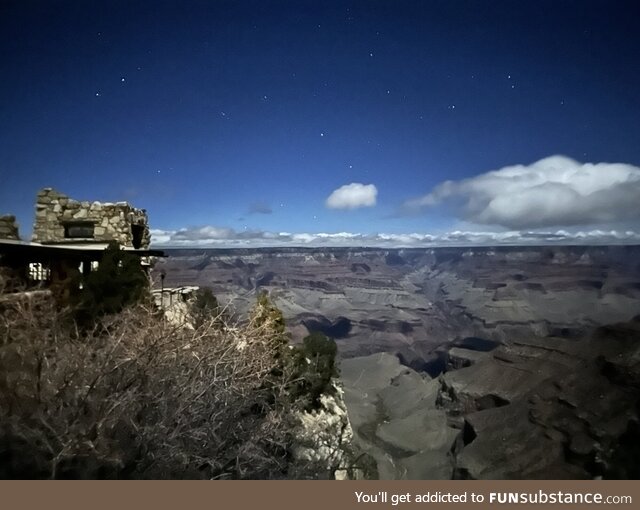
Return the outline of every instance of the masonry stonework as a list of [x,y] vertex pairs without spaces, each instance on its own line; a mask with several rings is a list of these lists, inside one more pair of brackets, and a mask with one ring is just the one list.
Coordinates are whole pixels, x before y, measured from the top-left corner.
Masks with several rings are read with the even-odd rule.
[[115,240],[124,246],[145,249],[149,247],[150,235],[146,210],[134,208],[126,202],[108,203],[81,201],[75,200],[51,188],[44,188],[37,194],[36,214],[33,232],[33,242],[56,244],[71,242],[107,242]]
[[19,240],[19,233],[17,224],[15,216],[11,215],[2,215],[0,218],[0,239]]

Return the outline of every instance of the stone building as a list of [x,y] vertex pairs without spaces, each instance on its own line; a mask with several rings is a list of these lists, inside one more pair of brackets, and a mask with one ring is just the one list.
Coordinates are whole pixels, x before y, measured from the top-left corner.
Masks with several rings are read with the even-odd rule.
[[122,249],[140,257],[143,269],[148,272],[152,257],[164,256],[163,251],[149,250],[150,234],[146,210],[134,208],[126,202],[108,203],[81,201],[75,200],[51,188],[44,188],[37,194],[36,211],[32,241],[24,241],[20,239],[14,215],[0,216],[0,273],[11,274],[12,278],[27,284],[33,283],[50,285],[63,284],[70,281],[80,272],[86,274],[96,268],[110,242],[117,241]]
[[135,208],[126,202],[108,203],[81,201],[75,200],[50,188],[44,188],[37,195],[35,222],[33,230],[33,241],[43,244],[90,243],[103,243],[116,240],[122,246],[137,249],[145,249],[149,247],[150,237],[147,214],[145,210]]

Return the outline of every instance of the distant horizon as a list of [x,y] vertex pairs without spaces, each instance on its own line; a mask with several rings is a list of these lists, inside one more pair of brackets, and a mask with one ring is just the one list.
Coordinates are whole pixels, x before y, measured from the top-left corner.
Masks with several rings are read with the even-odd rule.
[[225,251],[244,250],[248,251],[255,250],[305,250],[309,251],[326,250],[420,250],[453,248],[474,249],[528,248],[563,247],[627,247],[640,246],[640,234],[636,239],[606,242],[590,240],[592,242],[566,241],[556,241],[520,243],[510,242],[479,244],[475,243],[439,243],[418,245],[364,244],[345,244],[341,245],[331,244],[296,244],[232,245],[198,245],[194,244],[176,245],[157,244],[151,243],[150,248],[162,250],[215,250]]
[[633,243],[585,244],[573,243],[537,244],[502,244],[498,245],[494,244],[480,245],[457,245],[407,246],[373,246],[369,245],[317,246],[302,245],[274,246],[232,246],[222,247],[187,245],[177,246],[152,245],[151,248],[161,250],[177,250],[234,251],[284,250],[289,251],[295,250],[308,251],[326,250],[330,251],[337,250],[363,250],[367,251],[380,250],[421,250],[454,248],[467,249],[492,249],[513,248],[525,248],[529,249],[555,247],[580,248],[615,247],[640,247],[640,241]]
[[[577,228],[518,231],[520,230],[457,230],[435,233],[389,233],[377,232],[365,234],[342,231],[309,233],[273,232],[257,230],[236,231],[230,228],[221,228],[208,226],[183,228],[171,231],[153,228],[150,224],[149,228],[152,247],[170,249],[193,248],[225,249],[280,248],[292,247],[305,248],[392,248],[397,249],[443,247],[533,246],[554,246],[558,245],[581,246],[633,245],[640,244],[640,233],[633,230],[612,229],[608,230],[596,229],[584,231]],[[20,237],[25,241],[32,238],[32,227],[27,230],[18,223]],[[98,201],[102,204],[122,202],[137,207],[136,203],[115,200],[111,202]],[[85,197],[69,197],[75,200],[93,202]]]

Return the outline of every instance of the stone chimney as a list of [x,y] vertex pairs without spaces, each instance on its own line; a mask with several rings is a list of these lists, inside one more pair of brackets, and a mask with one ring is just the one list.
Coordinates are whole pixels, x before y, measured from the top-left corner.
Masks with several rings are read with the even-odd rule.
[[0,239],[20,240],[18,227],[15,216],[11,215],[2,215],[0,218]]

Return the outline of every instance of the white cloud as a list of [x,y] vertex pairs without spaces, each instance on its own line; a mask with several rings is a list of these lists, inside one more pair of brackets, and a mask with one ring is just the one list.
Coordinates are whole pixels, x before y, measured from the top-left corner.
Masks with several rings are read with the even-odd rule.
[[257,230],[236,232],[232,229],[208,226],[174,231],[168,231],[155,229],[151,231],[153,245],[171,247],[194,247],[243,248],[300,246],[317,247],[421,247],[454,246],[508,245],[591,244],[640,244],[640,234],[633,231],[595,230],[570,232],[565,230],[547,231],[509,231],[505,232],[453,231],[435,235],[424,233],[382,233],[368,234],[344,232],[332,233],[290,233],[286,232],[274,233]]
[[150,229],[150,232],[152,243],[158,245],[162,245],[167,244],[171,239],[172,234],[173,236],[174,231],[167,231],[159,229]]
[[203,226],[205,227],[191,228],[189,229],[185,228],[178,230],[171,235],[171,240],[176,241],[198,241],[202,239],[216,240],[225,240],[234,238],[236,234],[231,228],[220,228],[212,226]]
[[368,207],[375,206],[378,191],[375,185],[371,184],[352,183],[343,186],[333,191],[326,201],[326,207],[334,209],[353,209],[363,207]]
[[451,202],[460,207],[460,215],[467,220],[477,224],[499,225],[513,229],[532,229],[548,227],[607,224],[640,218],[640,168],[632,165],[619,163],[581,163],[563,156],[552,156],[528,165],[515,165],[488,172],[475,177],[458,181],[447,181],[437,186],[428,194],[405,203],[406,209],[415,211],[445,202]]

